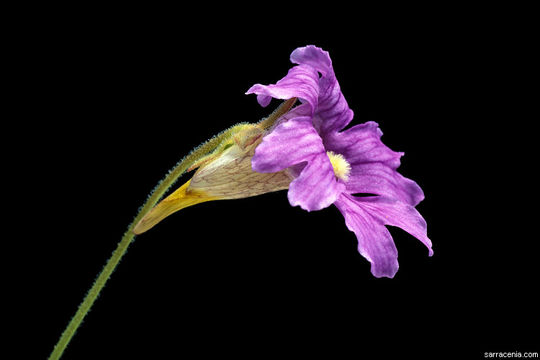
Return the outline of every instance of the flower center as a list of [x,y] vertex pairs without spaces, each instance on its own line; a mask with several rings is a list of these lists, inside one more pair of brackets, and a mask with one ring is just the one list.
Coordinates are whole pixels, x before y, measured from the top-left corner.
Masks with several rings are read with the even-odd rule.
[[340,154],[336,154],[331,151],[327,151],[327,154],[332,165],[334,173],[337,178],[347,182],[351,168],[350,165],[344,157]]

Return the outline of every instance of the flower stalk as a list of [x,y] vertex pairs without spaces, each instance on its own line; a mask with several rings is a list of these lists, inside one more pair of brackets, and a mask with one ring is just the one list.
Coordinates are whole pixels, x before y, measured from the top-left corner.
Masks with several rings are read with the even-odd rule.
[[[194,164],[200,163],[210,156],[218,156],[223,149],[222,145],[229,141],[248,125],[238,124],[220,133],[191,151],[191,153],[181,160],[158,184],[147,199],[130,225],[108,261],[88,292],[51,353],[49,360],[56,360],[60,359],[66,348],[102,290],[137,234],[134,230],[141,220],[151,211],[180,176],[186,172],[193,169]],[[251,126],[258,126],[262,131],[269,127],[292,107],[296,99],[291,99],[281,104],[270,116],[259,123]]]
[[51,360],[55,360],[60,359],[64,351],[103,288],[135,237],[133,230],[135,226],[155,205],[165,193],[186,170],[196,161],[217,146],[225,135],[225,132],[208,141],[197,148],[189,155],[179,162],[156,187],[146,201],[133,221],[129,226],[122,238],[117,247],[80,305],[77,311],[62,334],[59,340],[49,358]]

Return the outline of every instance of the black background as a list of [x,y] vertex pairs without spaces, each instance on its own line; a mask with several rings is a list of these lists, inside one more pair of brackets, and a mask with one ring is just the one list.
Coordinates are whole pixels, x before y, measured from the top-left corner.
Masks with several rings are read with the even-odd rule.
[[25,194],[36,202],[19,232],[30,250],[21,282],[31,295],[33,325],[25,329],[25,336],[40,345],[23,348],[22,352],[37,349],[43,359],[52,347],[149,192],[173,165],[195,146],[238,121],[256,122],[274,109],[276,100],[265,110],[244,92],[254,83],[276,83],[292,65],[287,58],[294,48],[312,43],[329,51],[343,92],[355,115],[353,124],[376,120],[384,133],[383,140],[392,150],[405,152],[399,172],[421,185],[427,198],[417,207],[426,220],[435,255],[430,258],[421,242],[397,228],[390,228],[399,252],[400,269],[394,279],[375,279],[368,263],[356,251],[356,239],[335,207],[311,213],[289,206],[285,191],[241,200],[208,202],[179,212],[135,240],[65,353],[65,359],[174,358],[241,356],[258,359],[261,355],[302,357],[314,353],[340,359],[339,352],[348,351],[352,358],[385,358],[394,355],[427,355],[435,359],[449,353],[464,358],[481,358],[486,351],[537,351],[538,297],[533,291],[537,284],[536,239],[526,233],[526,209],[513,201],[532,192],[520,172],[523,159],[517,153],[519,126],[506,112],[508,104],[499,95],[508,77],[503,44],[509,40],[503,23],[477,23],[478,17],[444,17],[441,12],[416,18],[357,10],[357,17],[345,20],[328,13],[333,21],[298,21],[293,10],[283,9],[281,16],[260,19],[256,14],[217,22],[202,16],[190,23],[190,13],[132,13],[124,9],[108,17],[106,10],[95,16],[77,12],[33,28],[18,54],[23,76],[19,85],[28,96],[17,115],[27,137],[32,139],[30,183]]

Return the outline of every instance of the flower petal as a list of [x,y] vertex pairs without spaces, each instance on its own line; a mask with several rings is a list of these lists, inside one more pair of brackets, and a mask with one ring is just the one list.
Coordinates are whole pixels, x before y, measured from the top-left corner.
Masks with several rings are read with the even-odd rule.
[[371,264],[371,272],[376,277],[386,277],[393,278],[398,270],[399,266],[397,259],[398,254],[397,249],[389,232],[382,223],[375,218],[367,211],[350,195],[342,194],[336,202],[334,203],[343,215],[347,226],[349,230],[355,233],[358,241],[358,250]]
[[415,206],[424,199],[424,194],[421,188],[414,181],[404,177],[395,170],[382,163],[370,163],[358,164],[353,167],[349,175],[349,179],[346,184],[348,192],[352,194],[363,193],[369,193],[384,196],[398,200],[413,206]]
[[[312,125],[310,117],[303,115],[310,111],[309,104],[304,104],[290,111],[285,117],[297,116],[281,123],[262,139],[262,143],[256,148],[252,163],[252,170],[264,173],[280,171],[298,164],[305,163],[304,167],[295,176],[289,187],[288,197],[292,206],[298,205],[307,211],[319,210],[332,204],[337,198],[341,192],[345,190],[345,185],[336,180],[332,166],[320,137]],[[294,166],[297,171],[298,166]]]
[[323,137],[329,132],[338,131],[342,129],[349,124],[353,117],[353,112],[349,107],[342,93],[338,82],[335,75],[329,53],[317,47],[311,45],[304,47],[295,49],[291,55],[291,61],[294,63],[311,66],[321,73],[322,77],[319,81],[319,90],[318,107],[313,121],[316,128]]
[[374,197],[356,198],[348,194],[342,194],[335,203],[344,216],[348,228],[355,233],[358,239],[360,253],[372,263],[372,274],[377,277],[384,276],[393,277],[398,268],[397,253],[391,237],[387,230],[383,231],[384,225],[398,226],[417,238],[428,247],[429,257],[433,255],[431,240],[427,236],[427,229],[426,222],[414,207],[399,201],[380,196]]
[[303,210],[312,211],[320,210],[329,206],[336,201],[339,196],[345,189],[345,185],[336,180],[333,169],[326,152],[318,154],[310,160],[303,169],[298,177],[290,183],[289,187],[288,196],[289,201],[292,206],[300,206]]
[[309,65],[318,71],[324,76],[327,76],[333,73],[332,64],[330,57],[328,52],[323,50],[322,49],[312,45],[307,46],[298,48],[293,51],[290,56],[290,60],[292,63]]
[[353,112],[349,107],[342,93],[335,77],[333,79],[325,78],[321,79],[320,86],[319,106],[313,120],[315,126],[323,137],[327,136],[327,134],[341,130],[350,123],[354,116]]
[[376,122],[370,121],[365,123],[357,125],[343,132],[335,132],[329,133],[324,138],[324,143],[328,150],[342,154],[353,167],[358,164],[377,162],[383,163],[395,170],[400,164],[400,158],[404,153],[391,151],[380,139],[382,132],[379,128]]
[[308,102],[311,107],[311,114],[317,108],[318,104],[317,100],[319,93],[319,76],[317,72],[313,67],[305,65],[299,65],[290,69],[287,75],[275,84],[268,85],[254,84],[245,94],[258,94],[257,99],[260,105],[264,107],[267,106],[272,98],[281,99],[289,99],[295,97]]
[[[353,119],[353,113],[342,94],[332,66],[332,62],[328,53],[317,47],[311,45],[295,49],[291,54],[290,61],[299,65],[292,67],[286,76],[274,85],[266,85],[256,84],[248,90],[246,94],[256,93],[258,102],[263,106],[267,106],[271,98],[288,99],[294,97],[300,98],[303,102],[307,101],[311,106],[314,125],[322,136],[328,132],[341,130]],[[323,76],[319,79],[318,71]]]
[[433,256],[432,244],[427,235],[427,226],[424,219],[414,207],[400,201],[384,197],[376,197],[354,198],[357,202],[361,203],[364,208],[369,211],[371,215],[380,219],[385,225],[389,225],[399,227],[418,239],[429,249],[429,256]]
[[285,169],[291,166],[311,159],[317,154],[321,153],[326,154],[321,138],[313,127],[309,115],[310,109],[308,104],[304,104],[295,108],[278,120],[280,122],[271,132],[264,136],[261,144],[256,148],[254,156],[252,160],[252,170],[264,173],[280,171]]

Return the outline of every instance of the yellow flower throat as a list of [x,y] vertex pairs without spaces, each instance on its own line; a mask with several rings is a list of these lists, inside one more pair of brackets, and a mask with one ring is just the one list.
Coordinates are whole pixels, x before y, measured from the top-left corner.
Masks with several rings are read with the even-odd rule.
[[337,154],[331,151],[328,151],[327,154],[332,165],[335,176],[340,179],[347,182],[349,175],[351,169],[350,165],[345,158],[341,154]]

